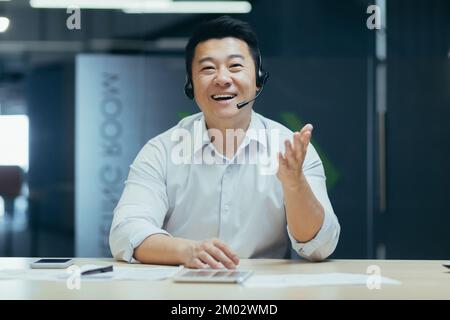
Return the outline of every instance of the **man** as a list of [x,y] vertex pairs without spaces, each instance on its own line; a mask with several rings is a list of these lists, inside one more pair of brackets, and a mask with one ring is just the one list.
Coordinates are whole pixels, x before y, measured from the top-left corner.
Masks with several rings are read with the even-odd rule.
[[[309,124],[294,133],[280,124],[263,117],[252,110],[255,96],[263,88],[268,76],[262,69],[256,36],[247,23],[226,16],[202,24],[190,39],[186,48],[187,83],[185,90],[188,97],[194,98],[202,112],[183,119],[173,128],[150,140],[142,149],[133,163],[121,198],[115,210],[110,235],[110,245],[114,257],[125,261],[155,264],[180,264],[192,268],[236,268],[240,258],[285,258],[291,247],[301,256],[312,261],[323,260],[333,252],[338,242],[340,227],[327,195],[323,165],[310,141],[313,127]],[[262,175],[261,166],[248,163],[235,163],[243,154],[257,160],[260,151],[278,155],[276,171]],[[187,148],[180,163],[179,154],[179,131],[192,136],[185,141],[195,141],[191,154]],[[206,155],[215,160],[212,164],[201,160]],[[187,156],[192,156],[193,161],[186,163]],[[263,130],[263,135],[249,134]]]

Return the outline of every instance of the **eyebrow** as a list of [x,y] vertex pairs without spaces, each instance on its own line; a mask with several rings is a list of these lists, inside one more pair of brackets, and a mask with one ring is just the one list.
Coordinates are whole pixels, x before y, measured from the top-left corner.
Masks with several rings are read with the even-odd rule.
[[[245,57],[243,55],[239,54],[232,54],[228,56],[227,59],[239,58],[243,60],[245,60]],[[211,57],[205,57],[201,59],[197,62],[200,64],[207,61],[211,61],[215,60]]]

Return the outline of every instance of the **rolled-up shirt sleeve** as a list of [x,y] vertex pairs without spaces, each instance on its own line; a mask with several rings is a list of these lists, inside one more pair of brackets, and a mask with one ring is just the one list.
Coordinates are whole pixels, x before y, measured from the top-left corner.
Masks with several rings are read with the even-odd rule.
[[125,187],[121,197],[114,211],[114,215],[110,231],[109,242],[111,251],[114,258],[118,260],[123,260],[132,263],[138,262],[133,257],[134,249],[142,243],[149,236],[155,234],[166,234],[170,236],[166,231],[162,229],[164,219],[168,210],[168,199],[166,189],[165,175],[166,165],[166,156],[163,145],[157,141],[151,140],[143,147],[130,167],[128,178],[125,183]]
[[325,259],[333,253],[338,243],[340,232],[340,225],[333,209],[327,193],[326,184],[326,179],[322,163],[314,147],[309,143],[303,167],[304,174],[316,198],[321,204],[324,209],[324,221],[319,231],[314,238],[307,242],[303,243],[297,241],[291,234],[288,227],[288,234],[292,244],[292,248],[302,257],[312,261],[320,261]]

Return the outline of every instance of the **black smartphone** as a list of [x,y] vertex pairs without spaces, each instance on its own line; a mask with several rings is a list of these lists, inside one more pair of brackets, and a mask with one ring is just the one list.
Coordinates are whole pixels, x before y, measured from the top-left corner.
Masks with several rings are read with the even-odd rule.
[[64,269],[68,267],[73,264],[73,260],[70,258],[44,258],[33,262],[30,265],[31,268],[36,269]]

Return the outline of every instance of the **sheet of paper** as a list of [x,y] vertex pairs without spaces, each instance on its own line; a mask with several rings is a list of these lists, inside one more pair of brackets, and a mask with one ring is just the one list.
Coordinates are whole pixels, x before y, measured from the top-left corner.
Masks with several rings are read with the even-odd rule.
[[115,280],[161,280],[166,279],[171,277],[178,272],[184,267],[181,266],[179,267],[164,267],[142,268],[117,267],[114,272],[115,274],[113,278]]
[[290,274],[268,275],[254,275],[244,282],[245,287],[254,287],[252,288],[263,287],[279,288],[286,287],[298,287],[321,286],[353,285],[367,285],[367,283],[373,283],[378,280],[380,284],[395,285],[402,284],[399,281],[384,277],[374,278],[375,275],[344,273],[322,273],[320,274]]
[[[178,267],[165,266],[163,267],[128,267],[114,266],[114,271],[112,272],[81,276],[81,280],[91,281],[132,280],[161,280],[169,278],[183,268],[182,266]],[[0,272],[0,281],[5,280],[20,280],[55,281],[65,280],[69,277],[74,275],[74,269],[55,270],[45,269],[2,269]],[[85,265],[80,267],[79,272],[81,272],[88,269],[101,267],[97,265]]]
[[[35,269],[2,269],[0,272],[0,281],[7,280],[36,280],[47,281],[49,280],[54,281],[60,279],[62,274],[63,276],[66,270]],[[65,276],[67,277],[70,275],[68,274]]]

